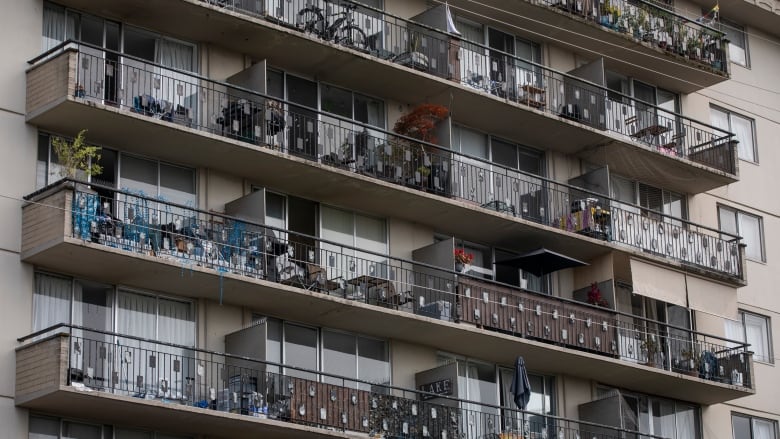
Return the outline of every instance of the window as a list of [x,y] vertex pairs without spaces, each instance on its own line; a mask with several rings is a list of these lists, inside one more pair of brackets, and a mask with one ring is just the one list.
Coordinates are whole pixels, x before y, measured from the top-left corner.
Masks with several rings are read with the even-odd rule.
[[[300,325],[254,314],[252,318],[253,324],[265,324],[268,330],[265,342],[265,360],[322,372],[375,384],[390,385],[390,368],[389,347],[386,341],[362,336],[352,333]],[[317,376],[288,368],[285,374],[293,376],[316,380]],[[355,383],[343,382],[339,379],[322,376],[322,382],[355,387]],[[359,383],[357,387],[364,390],[371,390],[369,384]]]
[[777,439],[777,422],[771,420],[753,417],[741,414],[733,413],[732,418],[733,439]]
[[119,185],[121,189],[144,194],[149,197],[157,197],[163,201],[189,206],[197,206],[195,169],[188,168],[148,159],[122,154],[120,158],[120,178]]
[[[70,323],[81,326],[151,339],[171,343],[191,346],[195,346],[195,316],[193,302],[120,290],[115,294],[114,286],[43,273],[36,273],[33,300],[33,330],[37,331],[59,323]],[[89,334],[89,338],[94,339],[96,334]]]
[[[366,382],[386,385],[390,383],[389,357],[386,342],[359,336],[352,334],[322,329],[322,371],[334,374],[358,379]],[[324,376],[323,380],[335,384],[341,384],[341,380],[329,379]],[[359,388],[370,390],[366,385],[360,384]]]
[[719,222],[721,231],[742,237],[742,242],[746,245],[745,252],[746,256],[751,260],[765,262],[764,244],[762,220],[761,217],[731,208],[723,206],[718,206]]
[[727,338],[750,344],[749,348],[754,354],[754,359],[760,362],[773,363],[773,356],[771,340],[771,332],[770,319],[764,316],[740,310],[738,321],[726,320],[726,334]]
[[384,102],[380,100],[345,89],[325,84],[321,84],[321,100],[322,110],[324,111],[381,128],[385,128]]
[[758,162],[757,146],[755,140],[754,120],[719,107],[711,106],[710,109],[712,126],[728,132],[734,133],[738,144],[738,157],[743,160],[754,162]]
[[729,41],[729,46],[728,48],[730,61],[743,66],[748,67],[750,62],[748,48],[747,34],[744,27],[726,19],[720,18],[720,30],[726,34],[726,37]]
[[[627,203],[638,205],[652,212],[662,213],[677,218],[687,218],[687,212],[686,199],[684,195],[635,181],[615,175],[610,175],[610,196],[617,201]],[[621,206],[619,206],[623,209],[631,211],[631,206]]]
[[[601,388],[597,389],[598,399],[606,403],[603,407],[607,412],[612,400],[617,405],[619,398],[623,417],[629,424],[625,428],[660,437],[675,439],[698,439],[702,437],[701,430],[701,415],[699,407],[682,401],[660,398],[655,396],[640,394],[614,389]],[[613,415],[621,416],[620,412]]]
[[334,271],[329,274],[329,278],[341,276],[346,279],[365,274],[384,278],[388,277],[386,259],[380,255],[387,254],[387,230],[385,220],[327,206],[321,206],[320,212],[321,216],[320,237],[339,244],[377,253],[373,254],[344,248],[339,245],[323,243],[322,248],[327,253],[326,264],[327,268]]
[[[63,169],[53,148],[51,142],[53,135],[41,132],[38,136],[38,147],[36,169],[36,188],[40,188],[53,183],[64,177]],[[92,182],[112,187],[116,186],[116,163],[118,153],[114,150],[101,147],[99,152],[100,158],[97,162],[102,168],[101,174],[90,176],[88,180]],[[78,171],[76,179],[87,180],[86,176],[82,171]],[[87,143],[92,144],[90,143],[87,138]]]

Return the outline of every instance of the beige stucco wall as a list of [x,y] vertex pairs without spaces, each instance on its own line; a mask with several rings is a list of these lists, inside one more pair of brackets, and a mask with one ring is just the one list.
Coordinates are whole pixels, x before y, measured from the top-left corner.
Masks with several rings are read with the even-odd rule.
[[[0,277],[3,283],[0,293],[0,320],[4,325],[0,335],[0,427],[0,439],[22,438],[27,436],[27,411],[14,408],[15,347],[19,346],[16,338],[29,333],[31,328],[32,290],[32,267],[19,261],[21,233],[21,197],[33,191],[35,186],[35,162],[37,151],[36,130],[24,123],[26,88],[25,72],[28,61],[41,52],[41,40],[39,30],[42,26],[42,1],[34,0],[20,3],[5,1],[3,5],[6,12],[0,32],[0,51],[3,55],[3,67],[0,72],[0,133],[4,133],[0,142],[0,174],[4,180],[0,192],[0,222],[2,229],[0,236]],[[13,19],[9,19],[9,11],[13,11]],[[30,35],[31,28],[36,31]]]
[[430,369],[437,366],[436,350],[431,348],[393,340],[391,346],[392,382],[394,386],[406,388],[415,388],[415,373]]

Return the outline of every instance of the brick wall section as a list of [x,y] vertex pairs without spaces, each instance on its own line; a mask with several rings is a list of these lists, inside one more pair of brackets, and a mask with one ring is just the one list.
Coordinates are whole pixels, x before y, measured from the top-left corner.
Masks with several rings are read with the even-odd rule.
[[61,189],[54,193],[44,197],[35,198],[34,202],[23,207],[22,236],[22,251],[21,258],[25,259],[56,244],[61,242],[66,234],[70,235],[72,217],[70,213],[73,193],[70,189]]
[[28,115],[37,113],[42,110],[50,103],[68,96],[73,96],[75,92],[75,84],[77,61],[77,52],[71,49],[64,52],[33,67],[27,71],[27,82],[26,111]]
[[50,393],[56,392],[62,386],[67,385],[67,374],[69,339],[68,334],[58,334],[16,349],[16,370],[15,393],[15,404],[20,405]]

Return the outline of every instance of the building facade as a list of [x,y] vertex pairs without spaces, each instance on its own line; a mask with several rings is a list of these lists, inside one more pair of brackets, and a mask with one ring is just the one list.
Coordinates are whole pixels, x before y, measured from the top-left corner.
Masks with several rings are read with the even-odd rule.
[[[74,0],[7,2],[3,24],[0,115],[5,136],[1,204],[2,335],[0,343],[0,438],[39,438],[425,437],[438,438],[778,438],[780,413],[772,392],[778,382],[773,331],[780,307],[771,290],[778,282],[775,232],[780,224],[771,193],[780,107],[774,73],[780,69],[780,4],[771,2],[568,0],[523,1],[325,0]],[[529,386],[524,405],[514,393],[518,357],[523,357]],[[82,130],[95,156],[74,147]]]

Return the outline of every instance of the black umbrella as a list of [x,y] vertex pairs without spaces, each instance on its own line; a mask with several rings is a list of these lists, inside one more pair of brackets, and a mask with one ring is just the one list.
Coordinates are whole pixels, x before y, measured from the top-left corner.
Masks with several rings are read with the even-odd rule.
[[501,261],[494,262],[497,265],[501,265],[519,268],[526,272],[539,276],[567,268],[589,265],[584,262],[546,249],[542,247],[528,253],[515,257]]
[[518,356],[516,360],[516,364],[513,379],[511,384],[510,391],[514,396],[514,401],[521,410],[525,410],[530,399],[531,395],[530,383],[525,366],[524,360],[522,356]]

